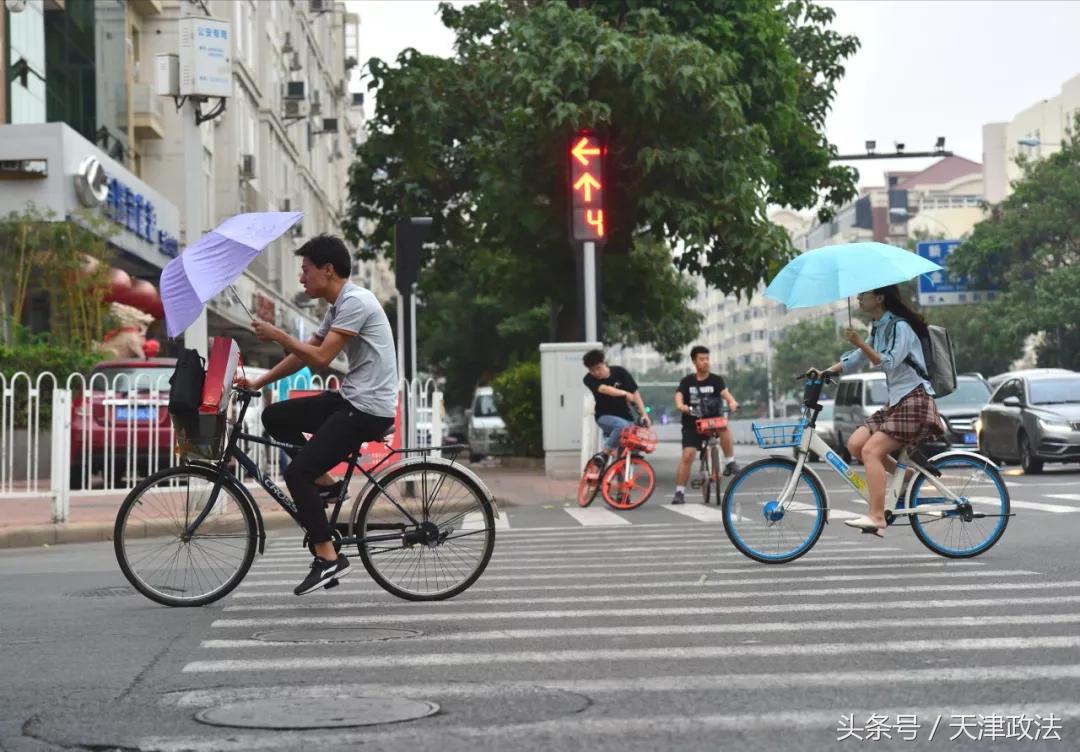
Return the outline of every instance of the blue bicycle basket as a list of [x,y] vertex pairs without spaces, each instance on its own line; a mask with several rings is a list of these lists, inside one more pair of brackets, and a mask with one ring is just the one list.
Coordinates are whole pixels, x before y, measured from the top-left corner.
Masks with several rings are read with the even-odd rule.
[[752,424],[752,429],[755,435],[759,447],[765,449],[799,446],[805,427],[805,422],[791,424],[772,424],[764,425]]

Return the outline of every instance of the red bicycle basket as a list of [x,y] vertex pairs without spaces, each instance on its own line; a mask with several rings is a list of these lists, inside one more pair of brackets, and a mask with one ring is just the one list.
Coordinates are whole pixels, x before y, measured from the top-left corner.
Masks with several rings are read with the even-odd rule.
[[704,434],[711,431],[723,429],[727,427],[728,423],[727,417],[713,417],[700,419],[696,421],[696,428],[698,433]]
[[632,425],[624,428],[620,436],[620,445],[631,450],[640,451],[651,453],[655,448],[657,439],[655,432],[648,428],[641,426]]

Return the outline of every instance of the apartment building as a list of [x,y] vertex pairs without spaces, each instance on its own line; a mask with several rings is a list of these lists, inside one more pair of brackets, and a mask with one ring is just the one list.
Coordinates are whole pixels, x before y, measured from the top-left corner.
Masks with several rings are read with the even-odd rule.
[[[109,207],[139,199],[138,219],[131,221],[129,209],[117,224],[116,266],[156,284],[161,270],[182,246],[236,213],[258,211],[303,211],[305,219],[256,258],[236,286],[244,307],[220,295],[208,307],[208,332],[238,337],[251,363],[269,360],[280,352],[255,341],[244,306],[302,338],[317,325],[319,312],[300,289],[294,249],[318,233],[340,233],[347,201],[347,171],[364,124],[363,95],[350,89],[361,58],[357,28],[361,18],[333,0],[32,0],[18,13],[0,10],[11,44],[3,54],[9,73],[2,100],[7,116],[0,123],[0,161],[24,166],[43,156],[49,176],[28,177],[27,169],[0,171],[0,214],[19,209],[30,199],[64,217],[80,205],[71,182],[86,157],[94,157],[110,180],[110,196],[92,208],[110,216]],[[177,52],[179,20],[192,15],[228,22],[231,45],[232,90],[222,115],[200,125],[199,169],[202,227],[186,227],[186,166],[182,114],[172,99],[156,94],[156,55]],[[385,300],[392,294],[385,263],[354,264],[355,278]]]

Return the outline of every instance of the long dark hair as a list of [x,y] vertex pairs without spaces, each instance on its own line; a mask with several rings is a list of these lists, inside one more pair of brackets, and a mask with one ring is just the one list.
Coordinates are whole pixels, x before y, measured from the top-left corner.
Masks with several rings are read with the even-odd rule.
[[920,338],[928,336],[928,326],[923,317],[911,309],[904,301],[896,284],[876,289],[873,292],[884,296],[884,307],[898,317],[906,321]]

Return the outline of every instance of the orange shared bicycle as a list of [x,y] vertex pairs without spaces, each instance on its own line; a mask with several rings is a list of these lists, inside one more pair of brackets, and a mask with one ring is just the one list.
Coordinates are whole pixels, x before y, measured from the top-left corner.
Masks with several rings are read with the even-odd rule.
[[649,428],[639,425],[629,425],[620,433],[619,450],[612,462],[608,453],[600,452],[592,456],[586,464],[578,489],[578,502],[581,507],[588,507],[599,493],[611,508],[617,510],[627,510],[639,507],[649,499],[655,487],[655,472],[643,455],[654,451],[656,446],[656,434]]

